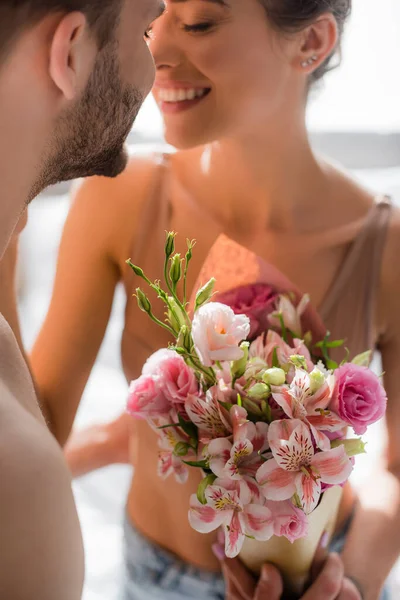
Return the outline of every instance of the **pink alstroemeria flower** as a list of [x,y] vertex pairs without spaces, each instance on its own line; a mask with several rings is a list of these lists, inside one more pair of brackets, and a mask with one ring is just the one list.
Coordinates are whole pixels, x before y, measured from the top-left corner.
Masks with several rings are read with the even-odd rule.
[[343,446],[328,451],[315,453],[309,428],[302,421],[295,419],[288,419],[271,423],[269,430],[269,440],[273,458],[264,463],[258,471],[256,478],[261,487],[266,498],[274,501],[287,500],[297,493],[303,509],[306,514],[311,513],[317,505],[321,494],[321,483],[339,485],[348,480],[353,468],[352,464]]
[[223,393],[217,386],[214,386],[206,392],[206,398],[201,398],[194,396],[189,396],[185,403],[185,410],[191,421],[198,427],[200,440],[206,443],[211,439],[230,436],[232,432],[232,428],[230,420],[229,412],[220,404],[220,400],[225,401],[226,399]]
[[[182,459],[174,454],[174,449],[179,442],[188,443],[188,438],[180,433],[177,428],[172,427],[160,429],[155,429],[159,437],[158,444],[160,449],[158,455],[158,474],[162,479],[166,479],[169,475],[174,474],[176,481],[183,484],[187,481],[189,472],[187,466],[183,463]],[[176,422],[177,418],[162,419],[157,422],[159,427]],[[196,460],[195,452],[190,450],[184,460]]]
[[233,429],[233,442],[226,438],[213,439],[210,443],[206,451],[211,469],[218,477],[239,480],[250,476],[254,477],[262,462],[261,454],[269,449],[268,438],[268,424],[261,422],[255,424],[247,420],[247,414],[246,410],[238,406],[233,406],[230,413]]
[[281,327],[279,316],[280,315],[286,328],[296,336],[301,337],[303,332],[302,331],[301,318],[305,311],[310,301],[309,295],[304,295],[296,307],[287,295],[280,295],[276,311],[276,312],[269,316],[269,320],[272,325],[277,328]]
[[296,368],[294,377],[290,385],[271,387],[272,397],[290,419],[299,419],[306,422],[309,426],[311,430],[316,443],[320,449],[325,451],[330,449],[330,441],[328,436],[323,432],[328,432],[332,433],[340,431],[346,427],[346,423],[339,418],[335,413],[327,409],[332,397],[332,384],[328,377],[319,389],[313,394],[311,387],[310,374],[302,369]]
[[251,536],[260,541],[266,541],[272,537],[274,530],[272,514],[271,510],[264,506],[249,503],[251,499],[251,494],[245,486],[233,486],[234,482],[215,481],[221,484],[208,486],[205,492],[207,504],[203,505],[198,500],[196,495],[192,495],[190,501],[189,520],[192,527],[200,533],[208,533],[217,529],[222,526],[225,532],[225,552],[227,557],[232,558],[239,554],[246,535]]
[[263,360],[270,368],[272,365],[274,352],[276,349],[277,358],[281,366],[287,365],[291,356],[295,355],[299,355],[305,358],[308,370],[312,370],[314,365],[311,359],[310,353],[303,341],[297,338],[293,340],[293,346],[288,345],[279,334],[273,330],[269,330],[266,336],[263,335],[258,338],[250,345],[249,354],[249,358],[256,358],[258,361]]

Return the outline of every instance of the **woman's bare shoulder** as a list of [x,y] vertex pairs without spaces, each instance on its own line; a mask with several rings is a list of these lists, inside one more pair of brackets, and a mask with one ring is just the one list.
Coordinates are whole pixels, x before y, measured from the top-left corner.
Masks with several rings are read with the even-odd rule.
[[131,153],[126,169],[115,178],[93,177],[79,181],[76,185],[74,191],[74,202],[81,201],[92,209],[95,203],[97,210],[108,214],[122,212],[128,208],[132,211],[139,211],[141,204],[144,200],[149,187],[165,154],[158,151],[149,150],[144,152],[139,148]]
[[396,294],[397,298],[392,298],[398,306],[398,299],[400,292],[400,211],[399,206],[393,205],[391,211],[384,248],[382,270],[382,277],[383,289],[386,295],[391,295]]
[[125,249],[127,245],[131,245],[134,241],[137,228],[140,224],[144,204],[151,194],[157,177],[160,164],[164,159],[165,153],[153,148],[143,149],[139,147],[131,152],[128,164],[124,172],[115,178],[94,177],[78,182],[74,188],[70,218],[78,227],[80,223],[88,223],[87,228],[96,236],[107,241],[108,251],[117,259]]

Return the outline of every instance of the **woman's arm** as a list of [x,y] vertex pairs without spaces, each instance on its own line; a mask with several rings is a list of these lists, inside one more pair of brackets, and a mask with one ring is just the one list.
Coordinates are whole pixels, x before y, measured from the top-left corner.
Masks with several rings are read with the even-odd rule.
[[131,162],[126,171],[116,179],[94,178],[85,181],[76,194],[66,222],[60,247],[54,290],[48,314],[31,354],[31,364],[43,411],[53,433],[61,445],[65,444],[70,434],[80,400],[103,339],[110,315],[116,285],[121,278],[120,265],[122,261],[120,255],[129,254],[134,237],[144,190],[153,172],[148,162],[136,160]]
[[80,430],[73,431],[64,448],[64,453],[70,470],[73,477],[79,477],[85,475],[90,472],[107,466],[113,464],[127,464],[131,461],[129,459],[130,437],[130,425],[131,417],[125,413],[110,423],[95,425],[91,427]]
[[400,310],[399,306],[400,288],[400,264],[398,258],[400,254],[400,220],[396,211],[393,220],[385,254],[380,297],[380,308],[381,320],[384,320],[384,333],[382,337],[381,346],[385,387],[388,395],[388,408],[386,418],[388,441],[387,452],[381,466],[370,472],[368,480],[359,492],[359,502],[354,520],[343,554],[343,559],[346,573],[358,581],[364,592],[365,600],[377,600],[381,589],[390,571],[400,554]]

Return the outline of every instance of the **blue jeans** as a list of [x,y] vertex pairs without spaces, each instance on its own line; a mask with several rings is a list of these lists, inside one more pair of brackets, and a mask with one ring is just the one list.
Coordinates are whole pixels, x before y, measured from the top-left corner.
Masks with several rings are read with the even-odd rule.
[[[143,536],[126,520],[125,525],[125,540],[124,547],[125,569],[125,580],[121,600],[225,600],[225,588],[224,581],[221,575],[205,571],[194,567],[184,562],[173,554],[151,542]],[[351,518],[342,530],[332,541],[330,551],[340,553],[344,546],[347,533],[351,523]],[[389,600],[389,593],[385,589],[380,600]]]
[[125,542],[124,546],[125,568],[125,579],[122,600],[225,600],[225,588],[224,581],[221,575],[205,571],[194,567],[184,562],[168,551],[152,543],[138,532],[127,520],[125,526]]

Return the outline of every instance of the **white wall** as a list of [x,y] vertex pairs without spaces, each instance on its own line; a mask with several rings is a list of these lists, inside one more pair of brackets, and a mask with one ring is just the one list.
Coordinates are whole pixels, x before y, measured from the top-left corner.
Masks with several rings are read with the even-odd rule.
[[345,36],[343,48],[343,62],[341,68],[327,77],[325,88],[310,105],[309,120],[311,128],[319,130],[330,130],[386,132],[400,131],[400,0],[353,0],[353,12]]

